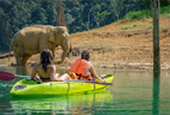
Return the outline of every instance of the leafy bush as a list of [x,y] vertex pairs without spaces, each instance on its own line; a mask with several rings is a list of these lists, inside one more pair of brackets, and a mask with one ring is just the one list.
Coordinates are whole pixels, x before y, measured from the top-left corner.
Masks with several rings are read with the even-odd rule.
[[170,17],[170,7],[168,6],[166,7],[162,7],[160,13],[161,16]]
[[125,18],[127,21],[139,20],[151,17],[152,15],[152,11],[150,10],[140,10],[142,11],[131,12],[126,15]]
[[[127,14],[126,15],[124,19],[128,21],[139,20],[148,18],[152,17],[152,10],[143,10],[139,11],[131,12]],[[168,6],[164,7],[161,7],[160,10],[160,16],[170,17],[170,7]]]

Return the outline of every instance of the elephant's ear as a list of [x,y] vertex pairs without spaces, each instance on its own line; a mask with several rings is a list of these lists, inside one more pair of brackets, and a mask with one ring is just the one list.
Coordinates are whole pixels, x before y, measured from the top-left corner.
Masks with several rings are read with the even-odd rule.
[[55,36],[56,30],[54,30],[50,32],[50,35],[48,41],[52,43],[55,43]]

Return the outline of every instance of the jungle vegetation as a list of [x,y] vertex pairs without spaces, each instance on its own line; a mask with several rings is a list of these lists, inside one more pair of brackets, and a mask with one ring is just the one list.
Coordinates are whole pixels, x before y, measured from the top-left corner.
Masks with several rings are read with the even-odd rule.
[[[144,18],[152,17],[151,5],[150,0],[62,0],[64,9],[64,13],[66,21],[66,24],[69,30],[69,33],[73,33],[83,31],[87,31],[94,28],[98,28],[102,26],[107,25],[116,21],[124,18],[128,21],[137,20]],[[56,26],[57,20],[57,7],[56,0],[0,0],[0,51],[1,53],[9,51],[10,40],[15,33],[24,27],[36,24],[51,25]],[[161,15],[170,17],[170,8],[167,6],[170,6],[170,0],[160,0],[161,4]]]

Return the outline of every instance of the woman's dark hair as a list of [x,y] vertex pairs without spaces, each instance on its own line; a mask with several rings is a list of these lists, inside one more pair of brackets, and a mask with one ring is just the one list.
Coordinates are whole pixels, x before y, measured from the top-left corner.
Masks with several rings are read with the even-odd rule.
[[90,57],[90,54],[88,50],[83,50],[81,53],[81,59],[85,59],[85,60],[89,61]]
[[41,52],[40,59],[41,57],[41,62],[39,63],[41,63],[44,70],[45,71],[47,71],[47,66],[50,64],[52,64],[52,61],[53,59],[51,51],[47,49],[45,49]]

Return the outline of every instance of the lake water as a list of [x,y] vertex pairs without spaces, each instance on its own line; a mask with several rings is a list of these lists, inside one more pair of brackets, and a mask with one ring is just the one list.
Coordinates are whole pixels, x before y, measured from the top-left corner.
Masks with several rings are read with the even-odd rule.
[[[27,115],[34,114],[53,114],[51,115],[60,114],[76,114],[99,115],[104,114],[113,115],[111,114],[118,115],[152,115],[150,114],[157,115],[170,115],[170,71],[162,71],[160,80],[155,78],[153,81],[153,76],[152,71],[132,70],[126,70],[104,69],[97,69],[98,74],[113,73],[115,77],[113,84],[108,90],[101,92],[86,94],[67,95],[63,96],[36,98],[38,97],[26,98],[14,98],[9,95],[10,89],[15,82],[20,79],[16,79],[12,81],[0,81],[0,114],[29,114]],[[28,67],[26,70],[21,68],[7,67],[0,67],[0,70],[8,71],[19,74],[26,74],[30,73],[30,69]],[[60,71],[65,71],[61,69]]]

